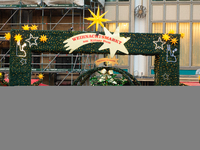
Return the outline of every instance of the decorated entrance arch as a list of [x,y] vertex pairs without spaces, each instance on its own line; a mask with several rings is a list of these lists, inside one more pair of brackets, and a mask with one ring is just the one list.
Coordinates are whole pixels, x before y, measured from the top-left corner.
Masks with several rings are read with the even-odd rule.
[[[71,32],[65,31],[54,31],[32,30],[11,30],[10,51],[10,86],[21,85],[31,85],[31,52],[45,52],[58,53],[60,52],[68,54],[70,50],[66,50],[64,41],[73,37],[79,36],[86,32],[79,32],[75,31]],[[140,33],[120,33],[120,37],[128,37],[129,39],[124,45],[129,55],[138,55],[155,56],[155,64],[154,68],[155,76],[155,85],[179,85],[179,60],[180,34],[174,34],[170,35],[174,40],[174,38],[178,39],[176,45],[167,44],[166,42],[162,41],[162,34]],[[98,36],[96,33],[86,33],[94,35],[94,41],[97,37],[101,41],[91,43],[87,43],[72,51],[73,54],[81,53],[88,54],[109,54],[109,48],[100,50],[98,49],[104,45],[104,44],[101,38],[106,33],[100,32]],[[125,55],[125,53],[120,51],[116,51],[116,54]],[[21,38],[20,42],[16,42],[15,40],[17,36]],[[47,40],[41,41],[42,37],[46,37]],[[113,42],[108,40],[110,39],[106,39],[105,38],[106,42]]]
[[[87,32],[88,33],[73,31],[75,32],[63,31],[53,31],[29,30],[28,25],[23,27],[24,30],[11,30],[10,55],[10,86],[19,85],[30,85],[31,81],[31,52],[37,52],[41,53],[43,52],[60,53],[60,52],[68,54],[69,53],[78,54],[76,53],[95,54],[110,54],[111,60],[109,61],[114,61],[113,64],[115,63],[115,59],[112,59],[115,54],[124,55],[147,55],[151,56],[155,55],[155,64],[154,68],[155,76],[155,85],[179,85],[179,58],[180,36],[179,34],[163,34],[133,33],[120,33],[119,28],[112,34],[103,26],[102,22],[110,21],[107,19],[102,18],[107,12],[101,15],[98,7],[97,15],[90,11],[93,17],[85,18],[86,20],[93,21],[89,28],[96,23],[96,31],[98,31],[98,23],[102,26],[105,32],[95,32],[97,33]],[[134,81],[137,85],[137,83],[134,78],[128,73],[121,72],[121,70],[116,70],[122,73],[126,77],[127,77],[131,85]],[[90,71],[84,78],[83,83],[88,77],[88,76],[95,71],[95,69]],[[99,59],[97,63],[100,63],[105,60]]]

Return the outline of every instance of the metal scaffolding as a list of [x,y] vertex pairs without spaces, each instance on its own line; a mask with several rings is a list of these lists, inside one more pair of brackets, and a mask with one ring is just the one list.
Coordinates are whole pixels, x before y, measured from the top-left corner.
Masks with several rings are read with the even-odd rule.
[[[10,56],[9,53],[9,46],[5,52],[4,44],[6,41],[4,37],[4,33],[10,32],[9,29],[16,28],[20,29],[24,24],[33,25],[40,25],[40,30],[45,30],[45,26],[48,26],[48,30],[55,30],[58,25],[71,25],[71,28],[78,24],[79,28],[78,31],[85,31],[85,26],[89,26],[89,22],[85,22],[83,19],[89,15],[92,16],[87,12],[89,7],[95,13],[99,4],[101,10],[103,10],[103,6],[96,0],[90,0],[89,3],[82,6],[78,6],[73,4],[69,7],[70,6],[54,6],[48,7],[42,3],[38,6],[32,5],[23,5],[21,2],[19,5],[7,6],[0,6],[0,16],[3,11],[11,11],[11,15],[7,17],[6,21],[0,22],[0,42],[1,40],[0,47],[0,72],[4,72],[9,73],[9,64],[8,60]],[[32,54],[32,74],[43,73],[48,73],[50,78],[51,73],[58,75],[63,73],[65,77],[61,81],[57,80],[55,85],[60,86],[67,77],[71,74],[71,86],[74,79],[72,74],[76,73],[80,74],[88,69],[94,68],[95,66],[94,62],[91,61],[91,59],[95,60],[99,55],[89,55],[81,54],[77,55],[69,54],[66,57],[66,54],[60,54],[43,53],[39,54]],[[37,11],[41,12],[41,18],[40,22],[34,22],[30,21],[30,14],[34,12],[39,12]],[[64,12],[60,19],[56,22],[52,22],[53,15],[52,11],[59,11]],[[58,57],[63,57],[71,59],[70,63],[57,62]],[[71,22],[69,23],[61,21],[67,16],[71,16]],[[26,22],[23,22],[23,11],[28,12],[27,17],[28,15]],[[44,22],[45,12],[49,11],[48,12],[49,22],[45,20]],[[65,68],[59,68],[56,66],[68,66],[72,66]],[[41,62],[33,62],[37,57]],[[19,22],[13,21],[14,17],[18,16],[17,21]],[[50,61],[44,63],[45,58]],[[79,21],[77,21],[77,17],[79,17]],[[4,49],[3,53],[1,49]],[[76,15],[76,20],[74,19]],[[95,29],[93,27],[93,32]],[[75,61],[73,59],[76,58]],[[76,60],[82,60],[81,61]]]

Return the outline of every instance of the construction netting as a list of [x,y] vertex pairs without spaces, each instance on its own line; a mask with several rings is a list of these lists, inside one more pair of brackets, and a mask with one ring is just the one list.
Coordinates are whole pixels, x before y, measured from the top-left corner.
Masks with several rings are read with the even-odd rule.
[[22,4],[29,5],[41,4],[41,2],[43,2],[47,5],[49,6],[57,4],[74,4],[72,3],[82,6],[84,5],[84,0],[0,0],[0,5],[11,5],[20,4],[21,1]]

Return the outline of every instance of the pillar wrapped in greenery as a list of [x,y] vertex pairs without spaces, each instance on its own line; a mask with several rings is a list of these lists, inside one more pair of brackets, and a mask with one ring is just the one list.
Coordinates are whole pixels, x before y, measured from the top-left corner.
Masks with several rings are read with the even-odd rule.
[[[59,31],[37,30],[11,30],[10,55],[10,85],[13,86],[20,85],[24,86],[27,85],[31,85],[31,52],[43,52],[60,53],[64,53],[68,54],[70,52],[65,50],[63,41],[75,35],[83,33],[75,31],[71,32],[65,31]],[[140,33],[120,33],[120,37],[130,37],[130,39],[124,44],[130,55],[137,55],[156,56],[155,61],[155,85],[179,85],[179,60],[180,34],[175,34],[169,36],[177,39],[177,44],[172,44],[168,41],[166,44],[162,44],[159,40],[159,38],[162,39],[162,34]],[[73,51],[73,54],[81,53],[90,54],[108,54],[110,53],[109,49],[101,50],[97,50],[104,44],[101,42],[97,43],[92,43],[84,45],[80,47]],[[25,44],[24,48],[20,50],[20,47],[15,40],[15,35],[21,35],[21,40],[20,42],[21,46]],[[44,36],[48,39],[46,41],[42,41],[40,37]],[[125,55],[125,54],[117,50],[116,54]],[[168,50],[167,45],[170,45],[170,51]],[[103,31],[101,34],[104,35]]]

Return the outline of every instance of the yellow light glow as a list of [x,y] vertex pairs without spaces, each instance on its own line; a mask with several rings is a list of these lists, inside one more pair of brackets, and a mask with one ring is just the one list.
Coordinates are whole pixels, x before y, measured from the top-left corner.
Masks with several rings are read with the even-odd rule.
[[37,30],[38,26],[34,25],[33,24],[30,28],[32,29],[30,30]]
[[178,42],[177,38],[173,38],[172,40],[171,38],[171,43],[175,45],[178,43],[177,40]]
[[29,30],[30,27],[28,25],[24,25],[22,28],[25,30]]
[[16,39],[14,40],[18,42],[22,40],[22,35],[18,34],[17,36],[16,34],[14,38]]
[[181,38],[184,38],[185,34],[186,33],[181,33]]
[[4,36],[6,40],[10,40],[11,36],[11,34],[9,32],[4,34],[6,35]]
[[170,30],[168,33],[169,34],[175,34],[175,31],[171,29]]
[[165,34],[161,37],[166,41],[168,41],[170,38],[171,37],[167,34]]
[[48,38],[47,39],[46,35],[42,35],[40,38],[40,41],[44,43],[45,42],[46,42]]
[[38,76],[39,79],[43,79],[44,77],[42,73],[41,72]]
[[96,31],[98,31],[98,27],[99,23],[103,28],[105,26],[101,23],[103,22],[112,21],[107,19],[102,18],[108,11],[103,14],[100,16],[99,13],[99,7],[98,5],[97,15],[96,15],[89,9],[88,9],[92,15],[94,17],[92,18],[93,17],[85,18],[85,19],[90,21],[94,21],[92,23],[87,29],[94,25],[95,23],[96,25]]

